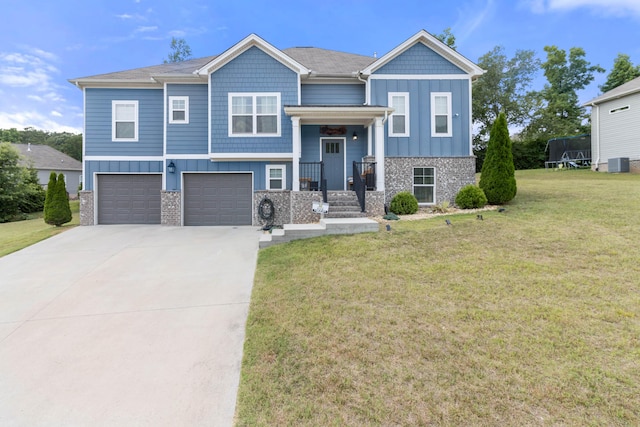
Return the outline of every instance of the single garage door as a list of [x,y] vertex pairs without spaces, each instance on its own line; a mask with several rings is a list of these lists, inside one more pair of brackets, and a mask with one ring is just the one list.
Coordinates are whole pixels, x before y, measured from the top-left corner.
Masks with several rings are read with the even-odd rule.
[[252,175],[245,173],[203,173],[201,174],[184,174],[184,185],[183,189],[184,205],[184,225],[252,225]]
[[153,174],[108,174],[106,175],[98,175],[97,202],[98,214],[98,224],[161,224],[161,197],[162,181],[161,175]]

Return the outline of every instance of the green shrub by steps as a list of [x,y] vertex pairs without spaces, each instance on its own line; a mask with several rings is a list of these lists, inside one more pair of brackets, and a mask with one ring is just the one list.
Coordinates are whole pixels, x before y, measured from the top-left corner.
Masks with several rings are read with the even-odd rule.
[[393,198],[390,205],[390,211],[398,215],[402,215],[413,214],[418,211],[418,202],[415,196],[409,192],[405,191],[396,194]]
[[469,184],[462,188],[458,193],[456,197],[455,202],[458,207],[462,209],[473,209],[480,208],[484,207],[487,203],[487,198],[484,193],[482,189],[475,185]]

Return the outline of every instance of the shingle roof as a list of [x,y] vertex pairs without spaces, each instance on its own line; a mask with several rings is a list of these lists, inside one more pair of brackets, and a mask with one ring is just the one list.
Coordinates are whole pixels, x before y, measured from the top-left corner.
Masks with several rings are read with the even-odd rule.
[[33,166],[34,169],[41,170],[49,170],[60,171],[64,170],[71,171],[82,171],[82,165],[79,161],[47,145],[25,144],[11,144],[25,159],[22,164],[26,166]]
[[[282,50],[290,57],[318,74],[327,75],[349,75],[364,68],[373,62],[376,58],[365,56],[311,47],[298,47]],[[71,79],[71,83],[77,80],[88,81],[150,81],[153,76],[170,75],[188,75],[212,61],[217,56],[209,56],[175,63],[163,64],[122,71]]]
[[583,105],[588,106],[598,104],[614,99],[629,95],[640,91],[640,76],[599,96],[591,100]]

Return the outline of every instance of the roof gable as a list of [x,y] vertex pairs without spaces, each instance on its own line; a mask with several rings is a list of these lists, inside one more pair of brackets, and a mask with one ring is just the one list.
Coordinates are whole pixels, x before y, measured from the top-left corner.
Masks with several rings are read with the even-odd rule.
[[422,30],[380,58],[362,71],[363,75],[371,75],[417,44],[421,43],[428,48],[473,78],[484,74],[484,70],[471,61],[448,46],[424,30]]
[[602,103],[607,101],[624,97],[635,93],[640,92],[640,76],[607,92],[589,101],[582,105],[587,106],[591,106]]
[[261,50],[298,74],[308,74],[310,71],[303,65],[270,44],[255,34],[251,34],[194,72],[194,74],[204,75],[208,75],[214,72],[246,51],[253,47],[257,47]]

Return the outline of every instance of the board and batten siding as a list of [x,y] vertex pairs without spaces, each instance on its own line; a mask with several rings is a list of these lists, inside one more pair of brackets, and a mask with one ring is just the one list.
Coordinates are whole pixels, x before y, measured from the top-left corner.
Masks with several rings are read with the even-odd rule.
[[85,174],[84,179],[83,190],[92,191],[94,185],[93,178],[95,173],[142,173],[160,173],[163,171],[162,166],[162,161],[117,161],[113,160],[109,161],[105,160],[85,160],[84,165],[84,170]]
[[181,191],[181,173],[215,172],[244,173],[253,172],[253,186],[256,191],[266,189],[266,165],[271,164],[286,165],[286,171],[287,189],[291,189],[292,183],[292,163],[275,161],[271,162],[261,161],[233,162],[212,162],[207,159],[177,159],[173,161],[176,167],[176,172],[172,174],[166,174],[166,187],[167,191]]
[[375,74],[466,74],[464,71],[422,43],[417,43],[408,49],[377,70],[376,69]]
[[[631,95],[604,103],[599,106],[599,125],[600,163],[607,163],[608,159],[623,157],[627,157],[633,160],[640,159],[640,93]],[[629,105],[629,109],[611,113],[610,111]],[[592,152],[592,156],[598,156],[595,146]],[[593,143],[595,144],[595,138],[592,138]],[[593,158],[594,162],[598,159]]]
[[[292,124],[290,119],[284,112],[284,105],[298,105],[298,75],[293,71],[260,49],[254,46],[241,54],[211,74],[210,78],[211,86],[211,153],[259,153],[272,152],[277,153],[292,152]],[[262,137],[258,136],[244,137],[229,137],[228,116],[228,93],[261,93],[280,93],[280,137]]]
[[[385,126],[386,150],[385,155],[391,157],[462,157],[471,155],[470,112],[470,81],[466,79],[444,80],[396,80],[376,79],[371,81],[371,104],[376,105],[388,105],[388,92],[409,92],[409,105],[410,137],[388,137],[389,120]],[[431,96],[432,92],[440,92],[451,93],[452,113],[452,137],[431,137]]]
[[[100,88],[86,88],[85,93],[85,156],[161,156],[163,152],[163,89],[122,89]],[[114,100],[138,101],[138,141],[133,142],[117,141],[112,141],[112,104]]]
[[[208,154],[208,96],[207,92],[208,86],[205,84],[167,84],[167,97],[166,150],[166,154]],[[170,96],[186,96],[189,100],[189,114],[188,123],[184,124],[173,123],[169,123],[169,116],[170,112],[169,99]]]
[[301,86],[301,101],[302,105],[362,105],[366,102],[365,88],[365,84],[306,84]]

